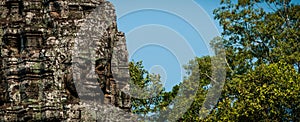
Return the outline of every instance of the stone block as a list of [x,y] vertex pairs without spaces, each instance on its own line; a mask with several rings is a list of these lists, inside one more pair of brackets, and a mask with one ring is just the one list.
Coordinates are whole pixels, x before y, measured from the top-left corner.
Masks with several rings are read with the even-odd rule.
[[[84,103],[79,103],[79,98],[74,84],[73,73],[80,72],[78,76],[86,77],[86,81],[79,81],[84,83],[82,100],[87,101],[98,101],[98,104],[106,104],[117,107],[124,108],[124,103],[129,104],[130,102],[123,102],[131,99],[120,96],[117,83],[116,82],[121,80],[115,76],[126,77],[130,75],[126,73],[127,55],[124,33],[118,32],[116,22],[108,22],[106,18],[112,18],[116,19],[115,11],[110,3],[103,0],[56,0],[52,1],[44,0],[11,0],[0,2],[2,32],[0,48],[1,52],[0,58],[2,61],[0,65],[3,74],[0,80],[0,121],[79,121],[100,120],[107,121],[112,119],[107,115],[98,118],[105,112],[101,111],[104,106],[97,106],[102,109],[91,115],[83,113],[85,107],[91,106],[96,107],[90,102]],[[72,55],[73,46],[78,44],[86,47],[78,49],[82,50],[89,48],[96,52],[96,62],[91,62],[88,58],[73,61],[77,58]],[[99,5],[104,6],[103,13],[95,18],[88,15]],[[86,33],[77,33],[80,28],[84,25],[85,20],[95,20],[86,24],[95,25],[87,28]],[[115,51],[118,53],[116,61],[111,62]],[[104,28],[105,32],[101,38],[97,36]],[[93,63],[95,63],[95,71],[91,68],[87,66]],[[82,42],[87,39],[94,42],[89,44]],[[112,74],[112,70],[118,72],[116,76]],[[78,64],[74,70],[71,64]],[[20,106],[20,109],[14,108],[8,106]],[[91,76],[92,72],[96,72],[97,76]],[[90,52],[81,52],[82,56]],[[121,100],[123,104],[116,104]],[[96,91],[101,89],[103,93]],[[128,104],[126,109],[131,107]],[[79,41],[74,39],[79,37]],[[113,110],[109,110],[108,113]]]

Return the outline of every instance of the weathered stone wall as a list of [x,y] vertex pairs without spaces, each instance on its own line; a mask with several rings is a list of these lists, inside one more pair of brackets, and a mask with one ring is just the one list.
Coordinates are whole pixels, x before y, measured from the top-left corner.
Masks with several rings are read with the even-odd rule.
[[[1,47],[0,66],[1,70],[0,75],[0,121],[9,121],[48,120],[77,121],[106,120],[110,117],[108,113],[113,112],[113,107],[107,110],[107,106],[113,105],[128,112],[130,111],[130,97],[118,88],[124,88],[126,82],[129,78],[127,60],[127,53],[124,33],[117,31],[115,10],[111,4],[103,0],[0,0],[1,21],[0,40]],[[72,49],[75,42],[76,34],[82,25],[87,16],[99,5],[104,5],[103,16],[107,16],[114,19],[111,25],[108,25],[107,31],[101,38],[97,39],[96,47],[98,47],[96,53],[97,60],[95,69],[98,76],[100,87],[104,94],[103,104],[97,103],[91,103],[87,105],[80,102],[72,77],[73,72],[71,67],[72,63]],[[103,109],[91,113],[83,108],[93,105]],[[111,72],[123,72],[123,74],[114,74]],[[119,113],[119,119],[124,120]],[[111,121],[118,118],[110,118]],[[123,86],[118,86],[121,82]]]

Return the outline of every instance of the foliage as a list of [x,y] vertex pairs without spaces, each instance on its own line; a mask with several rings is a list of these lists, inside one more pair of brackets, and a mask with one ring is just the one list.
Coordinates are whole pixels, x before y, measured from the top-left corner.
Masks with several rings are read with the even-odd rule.
[[299,48],[300,44],[299,39],[299,21],[300,17],[299,9],[300,5],[294,5],[288,0],[282,0],[278,1],[270,0],[240,0],[236,3],[225,0],[221,0],[221,7],[214,11],[215,17],[220,23],[223,28],[222,36],[225,49],[228,67],[226,85],[224,86],[223,93],[216,108],[212,111],[210,116],[206,118],[206,121],[283,121],[299,121],[300,112],[300,94],[299,65],[300,61]]
[[[151,93],[147,93],[139,92],[142,90],[138,89],[131,89],[132,94],[139,93],[138,97],[133,96],[131,100],[132,104],[132,112],[141,116],[145,117],[151,113],[153,113],[157,112],[161,110],[165,110],[174,96],[176,95],[176,91],[171,92],[167,92],[164,90],[162,85],[160,79],[159,75],[151,74],[147,71],[146,71],[142,65],[142,61],[138,62],[135,62],[137,63],[131,62],[129,64],[129,68],[131,79],[130,81],[131,85],[135,85],[142,89],[147,89],[145,90]],[[153,88],[159,90],[157,91],[152,91]]]
[[[186,70],[191,75],[175,88],[183,87],[185,89],[194,88],[195,83],[199,84],[197,95],[190,98],[195,100],[188,110],[178,121],[272,121],[300,121],[300,47],[299,37],[300,33],[300,5],[293,5],[290,0],[239,0],[235,3],[230,0],[221,0],[221,6],[214,10],[215,17],[219,22],[223,29],[221,38],[215,38],[212,42],[212,46],[216,49],[220,46],[226,50],[226,82],[221,96],[217,104],[206,118],[200,118],[199,113],[211,84],[212,73],[211,68],[212,66],[211,59],[215,57],[203,57],[195,59],[185,66]],[[183,100],[173,106],[180,107],[184,105],[186,100]],[[177,96],[187,95],[180,90],[175,90]],[[167,99],[159,99],[162,102]],[[169,104],[169,101],[164,103]]]
[[300,48],[299,37],[300,33],[299,29],[300,25],[299,21],[300,15],[300,5],[294,5],[288,0],[275,0],[240,0],[236,3],[230,2],[230,0],[221,0],[221,7],[214,10],[215,17],[223,28],[222,36],[223,36],[225,46],[227,50],[227,58],[229,63],[236,74],[242,74],[253,68],[262,64],[269,64],[283,61],[293,65],[300,71],[299,67],[300,65],[300,54],[299,56]]
[[[190,99],[193,99],[193,102],[187,111],[180,119],[182,121],[198,121],[202,119],[200,118],[199,117],[199,112],[201,108],[204,104],[203,104],[207,94],[209,88],[211,84],[211,76],[210,78],[211,70],[211,58],[208,56],[204,56],[206,57],[198,58],[192,60],[186,65],[184,67],[187,71],[188,75],[190,73],[191,75],[186,78],[185,79],[179,86],[185,88],[183,89],[188,89],[195,88],[191,86],[198,85],[196,92],[197,90],[195,97],[190,97]],[[182,94],[182,96],[187,95],[186,93],[184,94]],[[179,106],[181,105],[176,105]]]
[[285,63],[279,62],[280,63],[271,64],[267,65],[263,64],[253,70],[250,70],[247,74],[234,77],[231,81],[227,81],[224,91],[224,95],[222,99],[211,116],[206,119],[210,120],[233,121],[293,121],[299,121],[300,109],[300,98],[299,94],[300,88],[299,82],[300,80],[300,76],[293,66]]

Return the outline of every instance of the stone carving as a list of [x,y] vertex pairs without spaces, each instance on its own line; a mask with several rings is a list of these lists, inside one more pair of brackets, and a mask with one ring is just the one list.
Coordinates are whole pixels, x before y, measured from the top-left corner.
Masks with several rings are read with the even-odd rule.
[[[0,60],[0,121],[53,121],[57,120],[64,121],[94,121],[98,120],[109,121],[130,119],[126,112],[130,112],[130,97],[119,89],[128,89],[127,79],[129,80],[126,44],[124,34],[117,30],[115,10],[109,2],[102,0],[0,0],[0,7],[1,15],[0,44],[1,53]],[[115,19],[107,30],[106,34],[96,41],[97,46],[96,55],[97,59],[95,69],[98,76],[99,86],[102,90],[104,94],[104,98],[103,103],[94,103],[92,102],[88,104],[80,102],[73,80],[72,61],[72,49],[74,45],[77,31],[79,30],[87,16],[99,5],[104,5],[103,16],[109,16]],[[95,108],[96,105],[98,110],[87,110],[88,106]],[[123,74],[114,74],[111,72],[123,72]]]

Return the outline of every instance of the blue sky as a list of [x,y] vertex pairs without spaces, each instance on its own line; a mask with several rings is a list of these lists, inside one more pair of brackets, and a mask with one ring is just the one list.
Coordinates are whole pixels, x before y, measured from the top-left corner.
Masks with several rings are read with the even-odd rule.
[[[182,66],[195,57],[200,57],[206,55],[213,55],[213,53],[208,46],[208,42],[215,37],[220,35],[221,29],[217,21],[213,19],[213,10],[219,6],[219,0],[193,0],[189,1],[185,0],[108,0],[113,3],[116,9],[118,29],[125,33],[127,41],[127,48],[129,51],[129,61],[138,61],[142,60],[145,67],[148,71],[156,74],[160,74],[167,90],[171,90],[172,87],[182,81],[182,79],[185,75],[185,71]],[[292,0],[293,3],[299,4],[299,0]]]
[[206,55],[214,55],[209,48],[207,42],[214,37],[219,35],[219,30],[220,28],[215,20],[213,20],[213,11],[220,3],[216,0],[209,1],[205,0],[186,1],[180,0],[164,1],[158,0],[150,0],[146,1],[136,0],[125,1],[110,0],[115,6],[118,19],[117,18],[118,29],[126,34],[127,46],[129,53],[129,61],[138,61],[142,60],[145,68],[152,73],[159,74],[163,77],[161,79],[167,90],[171,90],[173,86],[179,83],[185,75],[185,71],[182,67],[182,65],[186,64],[196,56],[200,57]]

